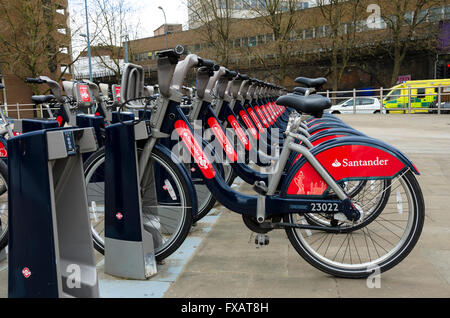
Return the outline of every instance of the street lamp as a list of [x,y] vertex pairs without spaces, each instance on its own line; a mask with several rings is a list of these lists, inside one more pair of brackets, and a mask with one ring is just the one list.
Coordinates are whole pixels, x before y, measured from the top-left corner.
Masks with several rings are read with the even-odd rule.
[[168,45],[167,28],[167,24],[166,15],[164,9],[160,6],[157,8],[160,9],[163,13],[165,22],[164,25],[164,29],[166,45],[166,49],[168,49]]
[[89,70],[89,75],[91,83],[93,81],[92,72],[91,52],[90,44],[89,31],[88,15],[87,4],[87,0],[85,0],[85,7],[86,25],[86,34],[82,34],[81,36],[86,37],[87,41],[88,49]]
[[125,63],[128,63],[129,62],[128,49],[128,42],[129,40],[128,35],[125,35],[121,37],[124,39],[125,58]]

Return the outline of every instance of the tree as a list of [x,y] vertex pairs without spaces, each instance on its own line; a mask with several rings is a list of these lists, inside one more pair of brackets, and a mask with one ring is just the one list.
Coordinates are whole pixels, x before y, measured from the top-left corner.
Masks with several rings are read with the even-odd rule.
[[121,76],[121,69],[123,62],[123,51],[122,44],[127,41],[137,38],[138,32],[137,26],[140,22],[135,20],[132,15],[133,11],[125,0],[109,1],[111,0],[94,0],[90,7],[90,19],[93,23],[94,29],[95,39],[91,40],[91,44],[94,49],[92,53],[103,68],[112,72],[119,83]]
[[322,18],[326,21],[325,33],[326,37],[320,41],[324,52],[328,52],[323,55],[328,57],[330,67],[329,71],[331,75],[332,89],[338,91],[338,85],[350,59],[354,56],[357,39],[356,35],[359,21],[361,17],[361,12],[365,13],[365,9],[362,5],[360,0],[318,0],[317,5],[320,10]]
[[233,8],[234,0],[195,0],[188,3],[189,14],[191,18],[196,20],[199,27],[196,29],[200,35],[203,41],[209,44],[211,49],[209,53],[220,65],[228,65],[229,61],[230,45],[230,39]]
[[[274,48],[276,59],[276,67],[266,67],[279,83],[283,83],[287,74],[287,68],[291,61],[292,45],[290,40],[292,33],[298,22],[298,17],[297,12],[301,0],[243,0],[244,5],[252,12],[252,16],[258,18],[258,22],[262,23],[261,27],[271,30],[273,37],[273,43],[271,44]],[[266,57],[260,53],[257,57],[264,66],[266,63]]]
[[396,84],[401,67],[408,50],[418,43],[416,39],[419,33],[422,33],[421,46],[435,47],[436,36],[431,37],[423,36],[429,34],[430,28],[424,27],[433,8],[439,5],[443,5],[444,0],[394,0],[386,1],[378,0],[377,4],[380,6],[380,15],[388,30],[387,45],[384,46],[393,60],[393,67],[391,79],[391,85]]

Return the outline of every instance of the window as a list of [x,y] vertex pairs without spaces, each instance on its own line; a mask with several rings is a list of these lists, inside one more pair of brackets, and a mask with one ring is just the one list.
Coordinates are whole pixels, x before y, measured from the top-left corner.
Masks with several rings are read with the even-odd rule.
[[66,35],[67,33],[67,32],[66,28],[58,28],[57,31],[62,34]]
[[241,38],[242,47],[247,47],[248,45],[248,38],[244,37],[246,38]]
[[242,0],[235,0],[234,3],[234,7],[237,11],[238,10],[242,9]]
[[400,94],[400,89],[397,89],[393,91],[386,99],[386,101],[393,100],[395,100],[401,96],[399,96]]
[[274,35],[272,34],[266,34],[266,43],[268,43],[274,40]]
[[61,9],[56,9],[56,12],[60,14],[65,15],[65,11],[62,7]]
[[219,9],[226,9],[226,0],[217,0],[217,5]]
[[70,74],[70,68],[65,64],[61,64],[60,67],[60,71],[62,75],[65,74]]
[[266,43],[265,42],[265,35],[260,35],[256,37],[258,38],[257,39],[258,45]]
[[325,37],[324,26],[319,26],[315,28],[315,32],[316,38],[321,37]]
[[429,10],[423,10],[419,12],[418,16],[417,21],[424,21],[424,20],[427,15],[427,11]]
[[449,5],[447,7],[446,5],[444,12],[445,10],[445,19],[450,19],[450,5]]
[[201,47],[201,45],[199,44],[194,44],[194,51],[196,52],[200,51]]
[[426,97],[425,92],[425,88],[418,88],[417,91],[417,98],[424,98]]
[[405,24],[411,24],[412,22],[413,16],[412,12],[408,12],[410,13],[405,13],[404,18]]
[[257,43],[256,38],[257,37],[250,37],[249,42],[249,46],[252,47],[256,46]]
[[357,101],[357,105],[369,105],[374,104],[374,100],[370,98],[359,98]]
[[241,46],[241,39],[235,39],[234,42],[234,47],[237,48]]
[[441,20],[443,17],[443,12],[442,7],[436,7],[438,8],[433,8],[429,10],[429,12],[428,21],[433,22],[435,22]]
[[306,29],[305,32],[305,39],[309,39],[314,38],[314,29]]

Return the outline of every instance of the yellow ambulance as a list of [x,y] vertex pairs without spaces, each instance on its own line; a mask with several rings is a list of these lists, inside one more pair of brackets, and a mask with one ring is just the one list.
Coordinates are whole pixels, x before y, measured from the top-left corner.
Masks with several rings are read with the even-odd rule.
[[383,107],[385,108],[387,113],[408,113],[409,103],[408,105],[409,93],[411,100],[411,113],[429,113],[428,108],[436,108],[438,87],[441,86],[441,107],[450,97],[450,79],[433,79],[431,80],[422,80],[406,81],[391,88],[390,92],[383,98]]

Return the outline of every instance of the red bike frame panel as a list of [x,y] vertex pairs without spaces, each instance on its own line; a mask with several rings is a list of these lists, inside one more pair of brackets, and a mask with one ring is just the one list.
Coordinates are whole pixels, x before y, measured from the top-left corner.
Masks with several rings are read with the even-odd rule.
[[214,117],[210,117],[207,122],[209,126],[218,140],[224,151],[231,162],[236,162],[237,160],[237,155],[231,143],[223,131],[218,122]]
[[259,135],[256,129],[252,123],[250,119],[247,115],[242,109],[239,113],[240,116],[243,120],[248,128],[249,131],[252,136],[257,140],[259,139]]
[[236,134],[241,142],[244,146],[247,151],[248,149],[248,151],[252,149],[252,147],[245,133],[239,124],[239,123],[236,118],[232,115],[230,115],[227,117],[228,121],[233,128]]
[[210,162],[207,157],[203,150],[198,143],[193,134],[187,125],[183,120],[177,120],[174,125],[175,129],[190,153],[194,159],[195,162],[199,167],[203,174],[207,179],[211,179],[215,177],[215,170]]

